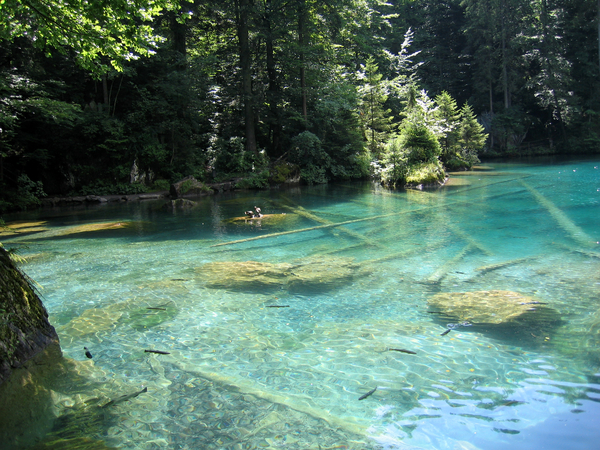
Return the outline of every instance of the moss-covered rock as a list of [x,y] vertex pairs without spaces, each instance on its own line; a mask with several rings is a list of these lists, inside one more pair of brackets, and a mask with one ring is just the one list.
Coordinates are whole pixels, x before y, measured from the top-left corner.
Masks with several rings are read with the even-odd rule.
[[197,180],[193,176],[189,176],[176,183],[172,184],[170,188],[170,193],[171,197],[175,199],[180,198],[184,196],[197,196],[211,194],[212,192],[211,188],[210,188],[203,183]]
[[290,263],[268,263],[252,261],[238,262],[216,262],[208,263],[196,269],[199,278],[205,282],[208,287],[239,291],[263,293],[284,289],[295,292],[308,291],[315,289],[323,290],[336,288],[350,282],[356,277],[368,274],[350,258],[317,258],[297,261]]
[[200,279],[205,282],[208,287],[222,289],[227,289],[239,291],[257,291],[262,292],[275,290],[285,285],[290,274],[291,264],[285,263],[266,263],[253,261],[235,262],[215,262],[207,263],[195,270]]
[[439,293],[428,299],[429,306],[433,309],[438,311],[447,318],[456,322],[468,322],[475,325],[508,325],[512,324],[519,325],[529,322],[554,320],[558,321],[560,317],[557,312],[536,298],[511,291],[497,290],[449,293]]
[[48,314],[41,301],[32,288],[26,277],[21,273],[11,260],[7,252],[0,246],[0,384],[8,378],[13,370],[51,345],[58,345],[58,337],[55,330],[48,321]]
[[11,443],[20,436],[24,439],[32,439],[38,432],[41,436],[53,418],[52,392],[37,381],[46,373],[53,370],[62,357],[58,337],[55,330],[48,321],[48,314],[41,301],[34,291],[25,275],[21,273],[11,260],[7,252],[0,246],[0,443]]

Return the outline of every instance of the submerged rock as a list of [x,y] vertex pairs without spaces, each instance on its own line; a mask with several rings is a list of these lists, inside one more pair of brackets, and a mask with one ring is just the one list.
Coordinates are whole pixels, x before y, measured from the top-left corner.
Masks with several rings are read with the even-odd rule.
[[515,292],[500,290],[450,293],[439,293],[428,299],[429,308],[436,310],[446,318],[459,323],[466,321],[475,325],[520,325],[525,322],[548,321],[560,321],[559,313],[548,307],[536,298]]
[[313,289],[324,290],[337,288],[349,283],[356,277],[361,276],[365,274],[364,270],[350,258],[324,258],[322,259],[310,260],[302,264],[293,267],[291,271],[291,276],[288,282],[288,290],[295,292],[300,292]]
[[208,263],[196,269],[196,273],[209,287],[239,291],[254,291],[262,293],[276,290],[285,289],[296,292],[316,289],[323,290],[336,288],[352,281],[355,277],[365,275],[365,271],[350,258],[324,258],[303,260],[293,263],[268,263],[252,261],[238,262],[216,262]]
[[143,331],[171,320],[178,314],[179,310],[172,303],[163,308],[157,309],[151,309],[144,307],[138,309],[130,313],[127,319],[122,320],[122,322],[127,324],[132,328],[138,331]]
[[63,328],[59,331],[72,338],[77,338],[102,331],[113,329],[123,314],[123,303],[118,303],[105,308],[93,308],[85,310],[77,317],[73,319]]
[[152,307],[150,301],[137,298],[113,304],[100,308],[92,308],[84,311],[60,329],[65,338],[71,340],[102,332],[108,331],[125,324],[138,331],[142,331],[161,324],[172,319],[177,315],[178,311],[174,303],[170,302],[159,307]]
[[196,273],[205,281],[208,287],[245,291],[249,290],[256,291],[275,290],[285,285],[289,276],[292,265],[285,263],[276,264],[251,261],[243,262],[214,262],[208,263],[196,269]]

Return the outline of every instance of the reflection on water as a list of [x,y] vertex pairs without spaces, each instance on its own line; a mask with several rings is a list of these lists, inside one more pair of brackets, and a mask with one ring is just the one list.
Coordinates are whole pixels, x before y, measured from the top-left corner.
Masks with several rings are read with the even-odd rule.
[[[66,439],[123,448],[253,449],[258,448],[330,449],[420,448],[424,449],[591,448],[600,436],[591,418],[600,412],[600,163],[594,160],[555,165],[495,165],[495,169],[454,176],[452,185],[435,191],[389,191],[367,183],[295,188],[201,198],[193,209],[172,211],[157,203],[110,205],[75,211],[63,210],[11,218],[21,222],[19,234],[1,237],[6,246],[23,247],[26,273],[42,285],[45,304],[58,331],[65,356],[73,362],[72,376],[53,386],[58,416],[47,440]],[[272,217],[259,221],[231,220],[256,205]],[[93,352],[93,360],[85,357],[83,346]]]

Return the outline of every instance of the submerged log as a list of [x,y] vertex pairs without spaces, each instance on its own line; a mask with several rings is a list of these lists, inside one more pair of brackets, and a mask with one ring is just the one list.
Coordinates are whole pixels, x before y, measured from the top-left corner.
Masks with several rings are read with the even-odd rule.
[[[319,223],[326,225],[330,225],[334,223],[328,220],[322,218],[308,211],[304,208],[298,205],[295,206],[283,205],[281,206],[299,215]],[[362,241],[369,245],[374,246],[380,246],[376,241],[372,240],[361,234],[345,228],[341,227],[338,230],[354,238]]]
[[475,249],[475,245],[470,243],[466,246],[458,253],[452,258],[445,263],[440,267],[426,279],[426,284],[438,284],[446,277],[449,272],[453,270],[458,263],[470,252]]
[[[439,209],[449,207],[448,203],[441,205],[426,206],[399,212],[390,213],[379,215],[356,219],[335,223],[326,224],[317,226],[288,231],[268,234],[254,237],[211,245],[211,247],[216,247],[225,246],[249,242],[252,241],[277,237],[285,235],[312,231],[317,230],[339,227],[350,224],[373,221],[383,218],[398,216],[419,212],[431,209]],[[449,204],[467,204],[467,202],[457,202]]]
[[352,220],[338,223],[334,223],[294,230],[269,234],[255,237],[215,244],[210,247],[217,247],[231,245],[264,239],[282,236],[292,234],[337,227],[348,224],[361,222],[365,221],[374,220],[383,217],[388,217],[393,215],[397,215],[398,213],[384,215]]
[[537,258],[533,257],[524,257],[526,258],[521,258],[502,262],[484,266],[479,267],[474,269],[482,274],[507,267],[524,263]]
[[448,226],[452,231],[452,232],[456,234],[461,238],[487,255],[492,255],[493,253],[484,245],[473,238],[473,237],[451,222],[448,222]]
[[598,242],[588,235],[570,219],[569,219],[565,213],[535,189],[521,179],[520,183],[528,190],[538,203],[546,209],[562,229],[568,233],[575,242],[585,247],[590,247],[596,244]]

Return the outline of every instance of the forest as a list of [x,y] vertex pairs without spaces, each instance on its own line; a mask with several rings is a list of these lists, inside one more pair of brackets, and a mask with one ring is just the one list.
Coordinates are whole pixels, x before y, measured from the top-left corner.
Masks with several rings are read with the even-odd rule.
[[0,212],[35,207],[45,195],[126,194],[168,189],[170,184],[190,175],[205,183],[236,179],[238,188],[262,188],[292,180],[310,184],[341,180],[373,178],[390,187],[439,182],[448,170],[468,169],[483,157],[516,157],[525,155],[598,153],[600,146],[600,0],[198,0],[194,1],[150,0],[3,0],[0,7]]

